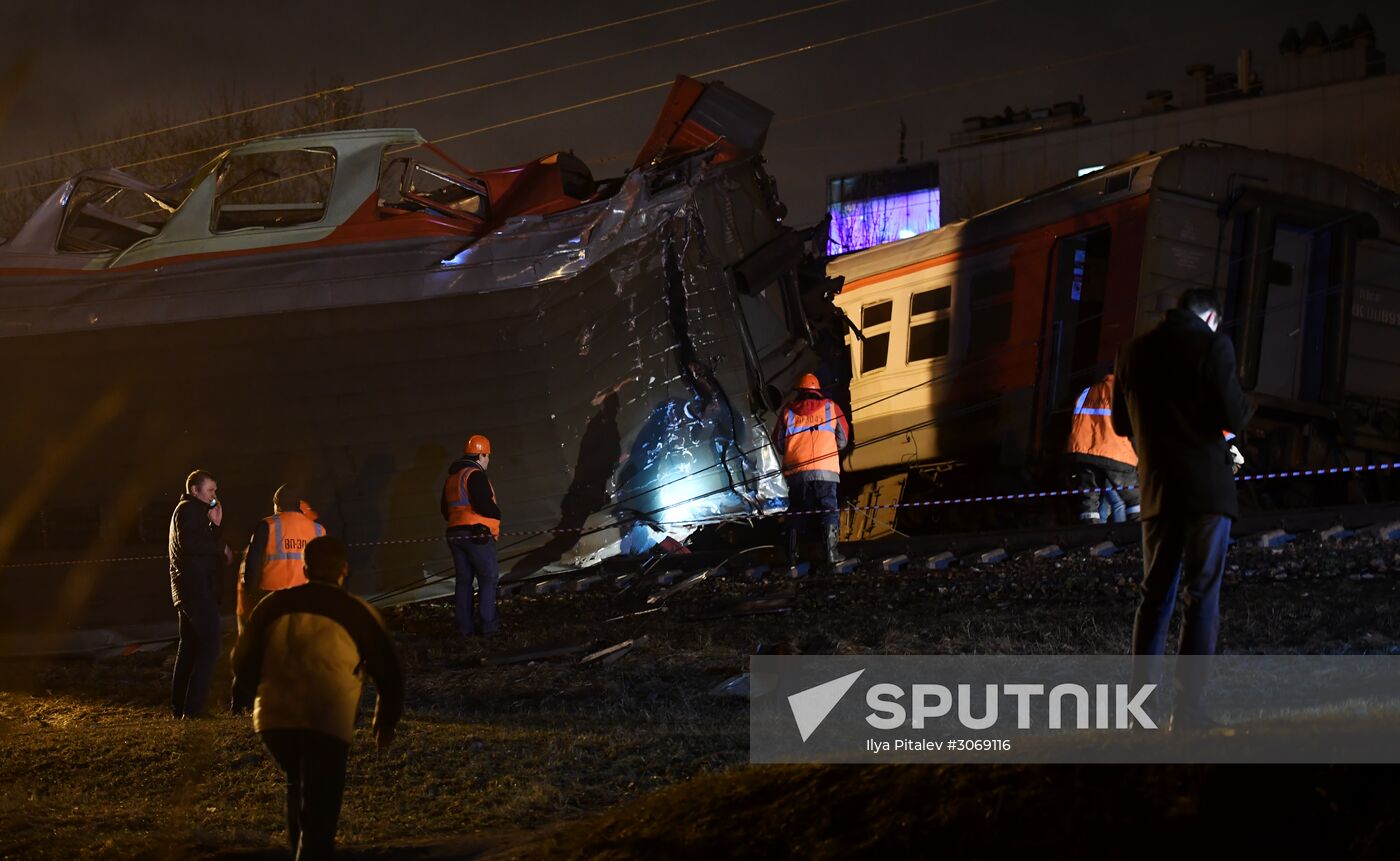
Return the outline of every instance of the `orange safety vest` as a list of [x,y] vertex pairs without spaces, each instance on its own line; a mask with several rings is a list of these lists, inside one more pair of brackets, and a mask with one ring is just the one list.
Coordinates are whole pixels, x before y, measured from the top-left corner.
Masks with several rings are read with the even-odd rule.
[[1101,381],[1085,389],[1077,398],[1071,422],[1068,449],[1070,453],[1092,455],[1136,467],[1138,460],[1136,453],[1129,439],[1114,432],[1111,422],[1114,376],[1110,373]]
[[805,416],[799,415],[790,407],[785,411],[785,448],[783,464],[783,471],[786,476],[807,471],[840,472],[840,461],[836,433],[839,416],[834,416],[832,401],[826,400],[824,412]]
[[[448,510],[448,527],[478,525],[485,525],[489,527],[493,537],[499,538],[500,520],[496,518],[489,518],[479,514],[471,506],[467,489],[468,478],[472,472],[480,470],[480,466],[468,466],[447,477],[442,494]],[[492,502],[496,500],[493,485],[491,491]]]
[[304,571],[304,547],[313,539],[326,534],[325,528],[299,511],[279,513],[264,519],[268,526],[268,541],[265,547],[259,585],[264,591],[275,591],[305,584],[307,580]]

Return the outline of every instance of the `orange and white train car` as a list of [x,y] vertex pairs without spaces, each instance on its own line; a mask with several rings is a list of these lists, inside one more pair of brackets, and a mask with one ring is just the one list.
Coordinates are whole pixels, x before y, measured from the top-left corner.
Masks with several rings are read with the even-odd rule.
[[1256,469],[1346,464],[1400,454],[1400,209],[1395,194],[1341,170],[1303,159],[1231,145],[1190,145],[1136,157],[923,235],[856,252],[830,261],[827,274],[845,279],[836,301],[860,333],[848,336],[854,442],[844,465],[872,489],[883,479],[884,502],[912,474],[948,481],[960,474],[973,480],[962,486],[983,490],[1020,488],[1050,480],[1064,442],[1074,397],[1112,367],[1119,345],[1154,324],[1185,288],[1210,287],[1220,292],[1225,310],[1224,330],[1235,340],[1241,382],[1260,407],[1246,451]]

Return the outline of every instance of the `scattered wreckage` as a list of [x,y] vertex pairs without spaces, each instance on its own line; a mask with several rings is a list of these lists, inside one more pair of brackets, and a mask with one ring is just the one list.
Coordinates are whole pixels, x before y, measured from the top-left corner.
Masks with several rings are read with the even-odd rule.
[[796,376],[817,364],[800,281],[806,237],[790,228],[760,155],[772,113],[724,86],[681,77],[629,172],[597,181],[583,162],[565,151],[501,170],[468,171],[410,129],[340,131],[260,141],[231,148],[179,183],[157,188],[117,170],[88,170],[64,182],[0,250],[0,353],[6,409],[0,459],[0,485],[8,488],[0,533],[5,631],[47,633],[165,621],[170,617],[164,550],[169,515],[189,469],[207,468],[219,479],[227,540],[237,548],[285,480],[303,482],[329,531],[351,544],[354,590],[412,600],[451,591],[435,574],[449,568],[437,503],[446,467],[469,434],[484,433],[495,443],[491,472],[506,516],[500,556],[507,579],[576,568],[685,539],[699,524],[783,510],[787,493],[766,428]]

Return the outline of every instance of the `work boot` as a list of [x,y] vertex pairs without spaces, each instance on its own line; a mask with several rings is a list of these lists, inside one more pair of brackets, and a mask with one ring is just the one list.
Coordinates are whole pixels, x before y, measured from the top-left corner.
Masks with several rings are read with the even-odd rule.
[[799,534],[797,529],[789,526],[786,531],[786,549],[785,564],[790,568],[797,566],[799,562]]
[[847,560],[840,553],[838,546],[839,532],[839,526],[834,524],[825,525],[824,539],[825,561],[828,567],[834,568]]

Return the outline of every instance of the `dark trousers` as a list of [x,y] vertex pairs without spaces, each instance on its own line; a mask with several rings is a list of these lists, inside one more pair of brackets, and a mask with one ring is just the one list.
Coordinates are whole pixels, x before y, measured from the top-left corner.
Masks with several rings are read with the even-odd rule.
[[838,502],[839,483],[830,481],[802,480],[789,477],[789,511],[798,512],[818,512],[810,513],[788,514],[787,519],[788,529],[800,532],[813,523],[823,526],[835,526],[839,525]]
[[[1072,464],[1070,483],[1071,488],[1083,491],[1078,499],[1081,520],[1093,520],[1096,515],[1100,521],[1122,522],[1130,516],[1137,514],[1140,508],[1139,480],[1135,469],[1125,466],[1118,468],[1080,462]],[[1109,518],[1104,517],[1104,508],[1108,509]]]
[[498,580],[497,541],[493,538],[478,544],[465,534],[448,534],[447,541],[452,555],[455,572],[455,619],[458,632],[467,636],[474,632],[477,610],[473,588],[474,581],[479,593],[479,615],[482,634],[491,634],[497,630],[496,597]]
[[[1144,568],[1141,599],[1134,623],[1132,649],[1133,656],[1162,656],[1178,590],[1184,581],[1184,617],[1178,651],[1181,656],[1207,656],[1215,654],[1219,627],[1219,596],[1232,520],[1224,515],[1158,516],[1142,521]],[[1175,712],[1199,713],[1205,680],[1205,661],[1178,660]],[[1155,675],[1152,662],[1134,661],[1134,684],[1143,684]]]
[[260,735],[266,747],[286,776],[286,812],[289,843],[296,861],[332,858],[334,851],[334,842],[344,789],[349,747],[343,740],[316,730],[264,730]]
[[183,598],[176,608],[179,620],[179,642],[172,680],[171,705],[173,717],[197,717],[203,714],[214,670],[219,658],[222,636],[222,628],[218,605],[212,596]]

